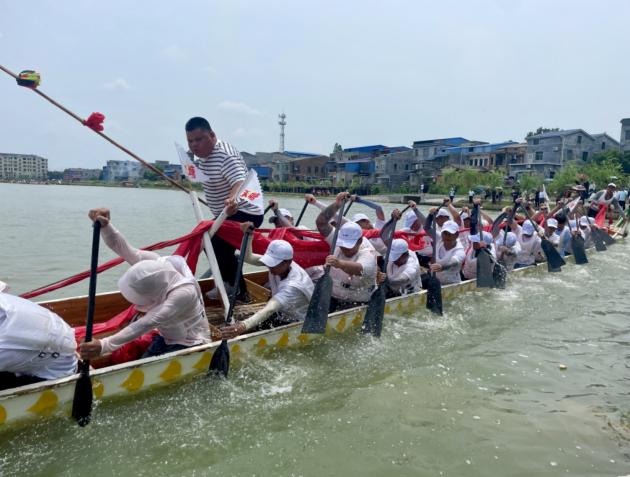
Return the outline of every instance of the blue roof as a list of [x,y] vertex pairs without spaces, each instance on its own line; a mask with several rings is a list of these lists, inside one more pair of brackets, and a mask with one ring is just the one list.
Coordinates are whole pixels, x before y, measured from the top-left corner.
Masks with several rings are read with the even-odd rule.
[[453,154],[462,153],[466,154],[471,153],[476,153],[491,152],[501,148],[509,145],[518,144],[517,142],[513,141],[507,141],[507,142],[488,144],[479,145],[467,147],[468,146],[460,147],[456,147],[448,148],[443,151],[446,154]]
[[381,145],[371,145],[369,146],[363,146],[343,149],[343,152],[363,152],[367,153],[379,151],[385,149],[387,149],[387,146]]
[[413,142],[414,146],[417,145],[435,143],[443,144],[453,146],[458,146],[463,143],[470,142],[468,139],[461,137],[452,137],[448,138],[435,139],[415,141]]
[[286,156],[295,158],[300,157],[316,157],[322,155],[320,154],[313,153],[294,151],[284,151],[282,154]]

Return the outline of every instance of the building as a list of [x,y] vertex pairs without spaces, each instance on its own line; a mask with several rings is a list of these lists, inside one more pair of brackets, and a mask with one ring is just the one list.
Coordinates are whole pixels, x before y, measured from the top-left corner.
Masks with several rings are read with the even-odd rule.
[[176,181],[180,181],[182,177],[182,168],[181,164],[172,164],[167,161],[157,161],[151,164],[159,169],[168,177]]
[[515,165],[524,164],[527,151],[527,143],[511,143],[496,149],[491,154],[491,158],[493,156],[494,168],[504,170],[508,176],[512,175],[512,166]]
[[569,130],[552,131],[527,137],[527,152],[524,164],[515,166],[510,169],[516,175],[523,172],[529,172],[541,174],[546,178],[553,178],[556,172],[568,162],[575,161],[582,164],[591,158],[596,147],[595,138],[582,129],[571,129]]
[[465,166],[464,161],[460,156],[450,155],[446,152],[450,149],[456,147],[472,147],[487,143],[480,141],[472,141],[462,137],[443,138],[414,141],[412,145],[414,160],[409,180],[411,187],[418,187],[423,183],[427,184],[434,181],[439,174],[442,168],[450,165]]
[[621,151],[625,152],[626,151],[630,151],[630,118],[625,118],[620,121],[621,123],[620,146]]
[[620,150],[620,143],[606,133],[601,133],[599,134],[593,134],[594,142],[592,153],[595,154],[603,152],[610,150]]
[[134,161],[130,161],[108,160],[106,166],[103,167],[103,180],[112,182],[117,181],[136,181],[142,179],[144,175],[144,168],[141,163]]
[[80,181],[99,180],[103,171],[100,169],[94,169],[72,168],[68,168],[63,171],[63,180],[70,182]]
[[374,158],[375,168],[375,183],[381,185],[391,188],[397,188],[404,184],[409,184],[410,176],[415,161],[414,152],[411,148],[402,148],[406,150],[380,155]]
[[361,159],[348,160],[336,163],[335,169],[329,173],[334,186],[366,186],[375,183],[375,162],[373,159],[365,158]]
[[48,173],[48,159],[35,155],[30,155],[7,153],[0,153],[0,180],[32,179],[35,180],[46,180]]

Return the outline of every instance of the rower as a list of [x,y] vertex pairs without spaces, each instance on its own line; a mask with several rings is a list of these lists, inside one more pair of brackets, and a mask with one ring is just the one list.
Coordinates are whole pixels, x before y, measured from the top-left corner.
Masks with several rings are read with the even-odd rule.
[[623,210],[620,205],[615,194],[616,188],[616,184],[611,182],[607,186],[607,188],[591,195],[590,200],[590,205],[588,211],[588,216],[595,218],[602,206],[607,208],[611,205],[613,205],[621,217],[623,214]]
[[534,227],[530,221],[525,221],[521,227],[515,221],[511,226],[518,239],[521,250],[517,256],[517,262],[513,268],[520,268],[533,265],[537,262],[545,261],[542,255],[541,238],[535,234],[535,230]]
[[[236,196],[247,175],[247,167],[239,151],[230,144],[218,138],[205,118],[195,117],[189,120],[185,126],[188,144],[191,150],[200,160],[197,164],[199,168],[208,178],[202,184],[207,202],[215,218],[219,216],[225,206],[227,209],[227,218],[232,221],[243,222],[252,222],[257,228],[262,224],[263,216],[253,205],[247,202],[239,204]],[[235,248],[215,234],[212,238],[212,246],[217,259],[222,278],[226,283],[228,294],[233,290],[237,266],[237,260],[234,253]],[[240,292],[237,299],[245,302],[249,301],[247,294],[244,279],[238,284]]]
[[273,216],[269,218],[269,222],[275,225],[276,228],[289,227],[294,227],[294,218],[292,214],[288,209],[279,207],[278,201],[273,199],[269,201],[269,205],[270,205],[274,214]]
[[6,284],[0,281],[0,390],[13,388],[46,380],[62,378],[74,374],[77,369],[77,357],[74,331],[61,317],[47,309],[28,300],[7,293]]
[[[375,285],[377,266],[376,258],[377,252],[368,240],[363,238],[361,226],[353,222],[347,222],[341,226],[336,247],[332,255],[327,256],[325,264],[331,267],[330,274],[333,284],[331,299],[330,312],[363,304],[369,301]],[[350,195],[346,191],[337,195],[335,202],[324,209],[317,217],[316,224],[321,235],[332,245],[334,231],[330,223],[337,213],[345,199]]]
[[557,232],[558,230],[558,221],[554,218],[551,217],[546,219],[545,226],[544,237],[548,240],[557,248],[559,244],[560,236]]
[[[403,226],[401,231],[410,234],[419,234],[424,227],[425,232],[427,228],[432,223],[433,217],[432,215],[430,220],[424,216],[414,201],[411,200],[407,202],[410,209],[403,217]],[[424,246],[415,252],[421,266],[427,268],[433,252],[433,247],[430,234],[426,234],[422,238]]]
[[[578,222],[580,232],[584,239],[584,245],[585,249],[591,248],[595,245],[591,234],[591,227],[594,226],[594,219],[590,218],[586,216],[581,216]],[[589,221],[593,219],[593,224]]]
[[421,280],[420,265],[415,254],[409,252],[408,243],[402,239],[394,239],[391,245],[391,249],[389,259],[387,266],[386,273],[378,272],[377,280],[378,284],[383,283],[387,277],[388,283],[387,297],[391,297],[404,295],[418,291],[422,288]]
[[115,350],[150,331],[157,329],[159,333],[154,336],[151,344],[142,357],[154,356],[210,342],[209,328],[200,288],[182,256],[160,257],[157,253],[137,249],[128,244],[123,235],[111,225],[109,208],[91,209],[88,215],[92,221],[98,220],[101,224],[101,236],[110,249],[132,265],[119,279],[118,284],[121,293],[126,300],[135,305],[137,310],[145,314],[114,335],[80,344],[81,355],[83,359],[92,359]]
[[455,221],[449,220],[444,222],[442,227],[441,238],[438,242],[436,250],[436,259],[435,263],[430,264],[430,272],[436,272],[436,276],[443,285],[454,283],[461,283],[461,278],[460,271],[465,258],[465,250],[458,240],[459,226]]
[[498,261],[502,263],[505,267],[507,272],[512,272],[517,261],[517,257],[521,250],[520,244],[516,236],[513,232],[509,232],[506,234],[502,230],[496,239],[497,255]]
[[[276,327],[298,321],[303,321],[314,289],[314,285],[306,271],[293,260],[293,249],[289,242],[282,240],[275,240],[270,242],[264,255],[253,254],[251,240],[248,244],[245,257],[247,263],[259,266],[266,266],[268,270],[269,289],[271,289],[272,297],[263,308],[247,319],[221,329],[223,339],[229,339],[262,326]],[[241,225],[244,234],[252,224],[246,222]]]
[[477,275],[477,255],[479,249],[487,249],[495,260],[497,259],[492,235],[488,232],[481,231],[479,232],[468,236],[469,244],[465,251],[465,259],[462,265],[462,274],[465,279],[474,279]]

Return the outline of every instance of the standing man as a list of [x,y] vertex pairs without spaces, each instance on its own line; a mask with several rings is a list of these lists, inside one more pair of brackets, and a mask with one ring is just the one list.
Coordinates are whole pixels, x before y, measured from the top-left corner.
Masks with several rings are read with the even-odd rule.
[[468,193],[468,200],[469,204],[473,204],[473,199],[475,194],[474,190],[470,189]]
[[[227,142],[218,139],[207,120],[201,117],[193,117],[185,125],[188,145],[193,154],[200,159],[196,166],[209,178],[202,184],[207,202],[215,218],[227,207],[228,220],[240,222],[252,222],[256,227],[260,226],[263,220],[263,215],[252,205],[246,202],[240,206],[237,202],[237,193],[247,174],[247,168],[240,152]],[[235,248],[216,235],[212,239],[212,243],[223,279],[228,286],[228,294],[235,283],[237,260],[234,254]],[[241,280],[239,287],[241,291],[239,298],[246,300],[245,282]]]
[[449,194],[450,202],[453,203],[454,201],[456,191],[455,187],[451,187]]

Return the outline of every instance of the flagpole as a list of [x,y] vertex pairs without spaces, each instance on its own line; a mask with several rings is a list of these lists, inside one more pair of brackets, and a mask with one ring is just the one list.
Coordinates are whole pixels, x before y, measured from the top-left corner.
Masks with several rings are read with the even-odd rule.
[[[224,317],[227,317],[229,306],[229,300],[226,292],[225,287],[211,241],[211,237],[209,232],[205,232],[202,237],[203,241],[203,245],[213,276],[215,287],[218,289],[220,298],[224,309]],[[204,220],[196,192],[194,190],[189,192],[197,222],[199,223]]]

